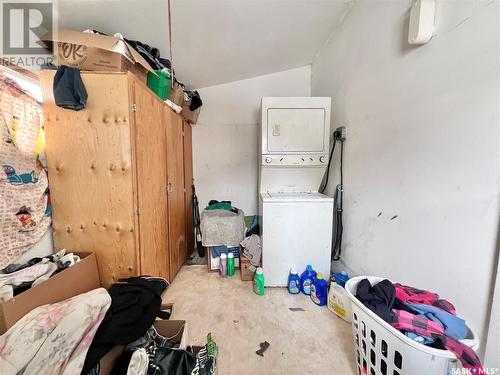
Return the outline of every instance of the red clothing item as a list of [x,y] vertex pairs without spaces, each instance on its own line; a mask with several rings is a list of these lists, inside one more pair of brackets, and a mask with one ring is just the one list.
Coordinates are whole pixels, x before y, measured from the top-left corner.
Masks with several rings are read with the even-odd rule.
[[442,309],[456,316],[456,310],[454,306],[448,301],[443,299],[439,299],[438,295],[429,291],[417,289],[415,288],[397,283],[394,284],[396,291],[396,298],[405,303],[425,304],[434,306]]
[[468,346],[450,337],[445,335],[443,328],[440,324],[420,316],[415,315],[403,310],[393,310],[395,317],[395,321],[391,323],[393,327],[401,331],[414,333],[418,335],[431,338],[441,343],[446,349],[455,354],[462,364],[464,368],[468,369],[473,375],[486,374],[476,353]]

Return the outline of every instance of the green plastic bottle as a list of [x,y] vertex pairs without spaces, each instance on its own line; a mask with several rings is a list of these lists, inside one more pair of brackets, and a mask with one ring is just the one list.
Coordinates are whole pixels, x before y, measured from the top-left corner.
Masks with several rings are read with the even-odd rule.
[[235,272],[234,258],[234,254],[231,252],[229,252],[227,258],[227,276],[230,277],[234,276]]
[[258,267],[256,271],[254,278],[254,291],[256,294],[261,296],[264,295],[264,290],[265,292],[264,285],[264,278],[263,271],[261,267]]

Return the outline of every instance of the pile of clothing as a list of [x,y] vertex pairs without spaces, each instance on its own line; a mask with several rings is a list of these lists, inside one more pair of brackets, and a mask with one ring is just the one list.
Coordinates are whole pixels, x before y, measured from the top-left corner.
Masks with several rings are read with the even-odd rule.
[[[113,37],[123,40],[135,50],[144,58],[151,68],[155,70],[159,70],[166,69],[171,70],[171,63],[169,59],[161,57],[159,49],[142,42],[125,38],[121,33],[115,33]],[[88,29],[82,32],[93,34],[97,34],[99,35],[110,36],[107,34],[97,30]]]
[[117,348],[124,348],[112,371],[113,374],[145,375],[186,374],[213,375],[215,371],[217,348],[210,336],[207,345],[198,352],[189,347],[179,348],[175,342],[158,334],[154,328],[153,324],[157,318],[168,319],[169,313],[161,310],[161,296],[168,286],[168,282],[161,278],[153,277],[132,277],[113,284],[109,290],[99,288],[58,303],[40,306],[23,317],[0,338],[0,367],[2,375],[27,374],[68,374],[97,375],[101,373],[101,360],[109,353]]
[[243,249],[243,256],[247,258],[250,262],[249,271],[255,272],[258,267],[260,267],[262,253],[262,249],[260,235],[260,226],[257,214],[253,218],[253,222],[249,226],[245,234],[245,238],[240,244]]
[[57,253],[43,258],[35,257],[24,263],[19,264],[15,263],[11,264],[0,270],[0,302],[4,302],[25,291],[47,280],[52,276],[75,264],[80,261],[80,257],[71,253],[67,253],[64,248]]
[[223,201],[211,200],[208,205],[205,209],[208,210],[217,210],[219,209],[229,211],[234,213],[237,214],[239,213],[239,209],[235,207],[232,206],[231,201]]
[[356,297],[368,308],[389,324],[407,336],[419,343],[441,349],[446,349],[455,354],[465,368],[474,372],[482,370],[481,362],[473,349],[459,341],[467,337],[468,331],[465,321],[457,316],[455,307],[445,299],[440,299],[438,294],[397,283],[394,284],[388,280],[384,280],[372,286],[368,279],[362,279],[357,286]]

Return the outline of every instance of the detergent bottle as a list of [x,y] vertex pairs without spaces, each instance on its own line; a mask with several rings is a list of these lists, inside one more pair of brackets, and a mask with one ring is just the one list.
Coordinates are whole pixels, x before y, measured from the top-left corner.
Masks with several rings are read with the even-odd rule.
[[224,253],[223,252],[220,256],[219,268],[220,276],[222,277],[226,277],[227,275],[227,255]]
[[229,252],[227,256],[227,276],[231,277],[234,276],[235,272],[234,255],[232,252]]
[[254,283],[253,288],[255,293],[261,296],[264,295],[265,291],[264,286],[264,280],[263,269],[260,267],[258,267],[255,274],[254,279]]
[[302,273],[300,278],[301,290],[303,294],[310,295],[310,289],[312,281],[316,276],[316,272],[313,269],[311,265],[307,265],[306,270]]
[[318,271],[316,278],[314,278],[311,284],[310,289],[310,296],[312,301],[316,304],[320,306],[326,305],[327,299],[327,281],[323,279],[322,273]]
[[299,294],[300,292],[300,287],[301,283],[300,282],[300,278],[298,274],[295,270],[291,269],[288,278],[287,288],[289,293],[292,294]]
[[328,297],[328,309],[334,313],[341,318],[350,323],[352,314],[351,302],[346,291],[344,287],[346,282],[349,278],[346,272],[342,271],[344,272],[334,274],[330,286]]

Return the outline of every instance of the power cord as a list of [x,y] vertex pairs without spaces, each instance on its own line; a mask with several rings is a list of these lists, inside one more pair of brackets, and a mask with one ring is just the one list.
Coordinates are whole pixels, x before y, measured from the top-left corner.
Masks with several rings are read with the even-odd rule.
[[332,260],[336,261],[340,260],[342,249],[343,225],[342,217],[343,215],[343,156],[344,140],[340,140],[341,144],[340,159],[340,183],[341,184],[337,185],[335,196],[335,206],[336,212],[335,217],[336,219],[335,224],[336,222],[335,229],[336,227],[335,239],[332,251]]
[[334,152],[337,140],[335,136],[335,131],[334,133],[334,141],[331,152],[330,153],[329,160],[327,165],[325,181],[320,187],[319,190],[320,193],[324,193],[328,185],[329,177],[329,173],[331,164],[333,157]]
[[323,194],[328,185],[331,163],[333,159],[334,152],[337,141],[340,141],[340,184],[337,185],[334,197],[334,206],[335,210],[334,214],[335,222],[335,234],[333,238],[332,255],[332,260],[337,261],[340,259],[342,250],[343,222],[342,223],[343,207],[343,158],[345,135],[345,128],[339,128],[333,132],[334,141],[327,167],[325,180],[320,187],[319,192]]

